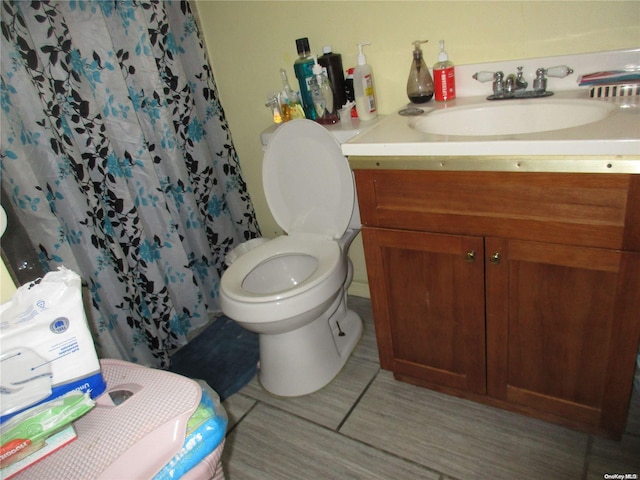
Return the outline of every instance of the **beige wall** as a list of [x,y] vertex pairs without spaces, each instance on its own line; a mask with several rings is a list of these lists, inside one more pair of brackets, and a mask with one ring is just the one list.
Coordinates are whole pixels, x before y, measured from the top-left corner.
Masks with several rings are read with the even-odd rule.
[[4,303],[9,300],[10,300],[16,289],[15,284],[14,284],[6,267],[4,261],[0,260],[0,304]]
[[[406,102],[405,85],[411,61],[412,41],[430,39],[423,48],[428,65],[436,61],[439,39],[445,39],[451,61],[457,64],[464,64],[640,47],[640,2],[604,1],[496,1],[226,1],[196,0],[197,6],[220,95],[263,233],[270,238],[282,233],[268,210],[261,184],[261,149],[258,134],[271,123],[270,113],[264,105],[267,93],[280,90],[279,68],[286,68],[293,88],[298,89],[292,66],[297,56],[294,39],[308,36],[313,53],[320,53],[323,45],[332,44],[334,52],[342,53],[344,68],[354,66],[358,42],[372,42],[365,52],[375,74],[380,112],[388,115]],[[357,239],[350,252],[356,268],[352,293],[368,296],[361,242]]]

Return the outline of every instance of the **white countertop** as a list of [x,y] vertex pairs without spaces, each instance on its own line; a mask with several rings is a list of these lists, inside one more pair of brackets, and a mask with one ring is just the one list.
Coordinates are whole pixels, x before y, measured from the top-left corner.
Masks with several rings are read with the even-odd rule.
[[[400,116],[397,112],[407,106],[402,104],[396,111],[342,145],[343,154],[350,157],[352,165],[357,161],[359,169],[366,166],[357,157],[377,157],[375,168],[423,168],[470,169],[480,156],[498,161],[484,162],[477,168],[489,170],[548,171],[592,171],[616,173],[640,173],[640,96],[589,99],[589,87],[577,87],[579,75],[599,71],[619,69],[637,69],[640,64],[640,49],[616,51],[456,66],[456,86],[458,98],[449,102],[430,102],[416,106],[425,110],[424,116],[435,110],[441,110],[454,107],[509,102],[514,100],[487,101],[486,97],[491,93],[491,82],[481,83],[472,79],[473,72],[503,70],[506,74],[515,72],[517,66],[523,66],[530,86],[536,68],[565,64],[576,70],[574,74],[562,79],[549,77],[548,89],[555,93],[546,99],[582,99],[586,101],[605,102],[615,106],[614,111],[602,120],[580,126],[544,132],[488,136],[439,135],[420,132],[410,127],[411,117]],[[543,157],[555,158],[556,163],[550,166],[549,162],[542,163]],[[567,156],[577,157],[573,166]],[[563,158],[563,165],[557,166],[557,160]],[[523,101],[537,102],[535,98]],[[418,156],[422,163],[416,166]]]
[[[347,156],[488,156],[577,155],[632,156],[640,158],[640,96],[603,99],[589,99],[595,102],[609,102],[616,105],[615,111],[603,120],[576,127],[544,132],[489,136],[447,136],[419,132],[409,126],[412,117],[404,117],[395,112],[374,126],[342,145],[343,154]],[[455,99],[446,103],[432,101],[426,104],[416,106],[425,110],[424,116],[431,111],[465,105],[477,105],[488,102],[485,95]],[[556,92],[552,98],[565,99],[587,99],[587,89]],[[532,103],[538,99],[529,99]]]

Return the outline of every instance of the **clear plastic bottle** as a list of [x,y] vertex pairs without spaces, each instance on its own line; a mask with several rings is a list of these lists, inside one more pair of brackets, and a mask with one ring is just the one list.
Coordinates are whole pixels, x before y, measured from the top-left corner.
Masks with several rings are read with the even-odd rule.
[[454,99],[456,96],[455,79],[455,72],[453,63],[448,59],[448,55],[444,48],[444,41],[440,40],[439,44],[440,48],[440,52],[438,56],[438,61],[433,67],[433,71],[435,83],[435,101],[446,101]]
[[286,72],[282,67],[280,73],[283,86],[283,90],[280,98],[281,110],[283,118],[283,121],[288,121],[292,119],[305,118],[305,114],[302,105],[296,92],[291,89]]
[[366,121],[374,118],[378,115],[377,108],[377,103],[373,73],[371,66],[367,64],[365,56],[363,52],[363,46],[371,45],[369,43],[358,43],[359,52],[357,58],[357,65],[354,71],[354,92],[357,112],[360,119]]
[[322,50],[324,54],[318,57],[318,62],[325,70],[331,85],[334,101],[334,109],[336,112],[346,103],[345,84],[344,72],[341,55],[333,52],[331,46],[324,46]]
[[311,96],[310,83],[313,77],[313,72],[312,70],[314,62],[313,57],[311,56],[308,38],[304,37],[296,40],[296,45],[299,57],[294,63],[294,71],[300,87],[300,94],[306,118],[311,120],[315,120],[316,116],[315,110]]
[[425,103],[433,99],[434,89],[433,81],[425,62],[423,58],[423,53],[420,47],[420,44],[428,42],[428,40],[423,41],[414,41],[413,58],[407,83],[407,95],[410,101],[417,104]]
[[321,65],[317,63],[317,59],[314,58],[314,64],[313,69],[314,77],[310,84],[311,92],[316,114],[316,122],[323,124],[336,124],[339,120],[339,116],[337,111],[334,107],[334,97],[329,79],[325,71]]
[[273,121],[275,124],[279,124],[284,121],[283,116],[279,102],[278,98],[278,94],[272,94],[267,97],[267,101],[265,104],[266,107],[270,109],[272,113]]

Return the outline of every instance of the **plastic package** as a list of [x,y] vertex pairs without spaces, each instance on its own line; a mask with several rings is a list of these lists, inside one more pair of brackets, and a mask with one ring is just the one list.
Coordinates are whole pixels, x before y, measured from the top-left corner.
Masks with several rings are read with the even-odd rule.
[[179,453],[175,455],[171,461],[165,465],[159,473],[152,480],[170,480],[179,479],[201,461],[221,443],[225,436],[228,420],[226,412],[222,406],[217,393],[204,382],[198,381],[202,388],[202,398],[200,404],[187,423],[187,430],[183,446]]
[[61,266],[57,271],[47,273],[43,278],[20,287],[9,301],[0,306],[0,372],[2,401],[0,407],[2,423],[26,409],[61,396],[70,391],[89,392],[93,399],[101,394],[106,388],[86,318],[82,298],[80,276]]
[[47,438],[53,435],[92,409],[95,404],[90,398],[88,393],[70,392],[60,397],[44,403],[23,412],[3,424],[0,439],[1,448],[0,453],[0,464],[3,468],[19,460],[41,448]]

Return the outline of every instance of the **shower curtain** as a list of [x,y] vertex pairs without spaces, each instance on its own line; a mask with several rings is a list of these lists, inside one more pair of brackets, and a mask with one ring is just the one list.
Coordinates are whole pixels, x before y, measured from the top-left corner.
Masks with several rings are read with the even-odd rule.
[[1,1],[1,140],[0,151],[3,207],[13,210],[23,236],[11,242],[33,252],[45,273],[62,265],[80,273],[91,294],[91,306],[87,312],[100,357],[121,358],[149,366],[168,367],[170,351],[186,343],[188,332],[207,323],[209,313],[219,312],[218,289],[226,253],[237,244],[260,235],[255,214],[241,171],[193,9],[189,2],[72,0],[60,1]]

